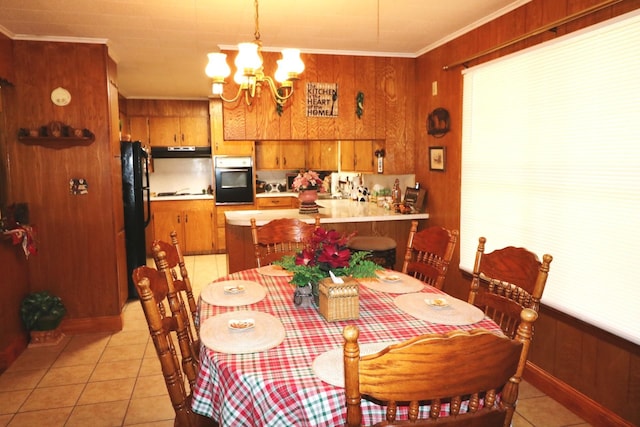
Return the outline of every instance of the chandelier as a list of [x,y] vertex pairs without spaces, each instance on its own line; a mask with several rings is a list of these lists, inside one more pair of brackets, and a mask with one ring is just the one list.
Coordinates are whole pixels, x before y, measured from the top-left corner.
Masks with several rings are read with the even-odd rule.
[[296,49],[282,49],[282,59],[277,60],[277,69],[274,76],[276,81],[281,84],[278,88],[272,77],[264,75],[263,60],[261,51],[262,45],[260,38],[258,4],[258,0],[254,0],[255,8],[255,41],[238,44],[238,53],[235,59],[235,63],[237,70],[234,76],[234,80],[239,87],[236,95],[230,99],[223,97],[223,88],[226,83],[225,78],[229,76],[231,72],[226,60],[226,54],[217,52],[208,54],[209,61],[204,71],[212,80],[212,94],[226,102],[236,102],[244,94],[245,104],[251,105],[254,98],[260,96],[262,85],[266,84],[279,108],[293,95],[293,82],[298,79],[298,75],[304,71],[304,64],[300,57],[300,51]]

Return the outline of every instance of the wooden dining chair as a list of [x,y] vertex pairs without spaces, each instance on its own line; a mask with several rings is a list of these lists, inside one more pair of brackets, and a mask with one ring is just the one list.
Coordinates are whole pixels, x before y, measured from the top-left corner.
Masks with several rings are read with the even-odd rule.
[[552,258],[549,254],[543,255],[541,263],[535,254],[524,248],[511,246],[495,250],[490,253],[484,254],[486,238],[480,237],[475,259],[473,275],[468,298],[468,302],[482,309],[486,315],[498,323],[505,334],[510,337],[514,338],[520,319],[520,311],[524,308],[530,308],[538,312],[540,302],[546,283]]
[[217,426],[216,422],[212,419],[193,413],[191,409],[191,397],[196,378],[199,363],[193,351],[193,346],[189,336],[186,331],[187,327],[185,318],[176,295],[176,291],[166,279],[166,274],[151,267],[143,266],[134,270],[133,277],[143,310],[149,327],[149,331],[160,363],[166,386],[176,416],[174,425],[180,427],[211,426]]
[[310,240],[315,229],[320,226],[320,216],[316,214],[314,224],[308,224],[297,219],[291,218],[275,219],[262,226],[257,227],[255,218],[250,219],[252,237],[254,248],[254,253],[257,267],[268,265],[286,255],[292,255],[305,248],[305,247]]
[[[362,427],[362,398],[387,406],[385,420],[373,426],[436,426],[457,427],[468,426],[483,427],[510,426],[518,396],[518,390],[528,353],[531,336],[531,322],[538,314],[532,310],[527,309],[522,311],[522,320],[515,340],[483,329],[469,331],[455,330],[445,334],[426,334],[401,343],[389,346],[377,353],[360,357],[357,326],[351,325],[344,327],[344,365],[347,427]],[[430,404],[429,412],[421,414],[419,405]],[[398,413],[405,413],[406,417],[399,418]]]
[[412,221],[407,244],[402,270],[402,272],[410,275],[426,283],[439,289],[443,289],[447,271],[455,249],[459,234],[458,230],[449,230],[445,228],[436,226],[429,227],[417,232],[418,221]]
[[199,334],[197,304],[194,296],[190,279],[178,240],[176,231],[170,232],[171,243],[161,240],[155,240],[152,245],[152,252],[155,265],[158,271],[169,274],[177,295],[180,301],[181,305],[185,310],[183,314],[187,323],[187,330],[196,348],[199,349]]

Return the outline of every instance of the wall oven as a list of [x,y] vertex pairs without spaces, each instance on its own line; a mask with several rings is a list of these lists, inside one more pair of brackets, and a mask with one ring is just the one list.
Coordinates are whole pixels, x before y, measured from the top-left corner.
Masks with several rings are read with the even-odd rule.
[[232,204],[250,204],[254,203],[254,189],[253,164],[252,157],[224,156],[214,156],[214,163],[215,185],[215,199],[217,205]]

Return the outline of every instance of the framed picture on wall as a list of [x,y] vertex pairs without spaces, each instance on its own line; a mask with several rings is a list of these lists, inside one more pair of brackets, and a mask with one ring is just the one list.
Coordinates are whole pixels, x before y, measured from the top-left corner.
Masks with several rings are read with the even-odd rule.
[[429,160],[430,170],[435,171],[445,171],[445,147],[429,147]]

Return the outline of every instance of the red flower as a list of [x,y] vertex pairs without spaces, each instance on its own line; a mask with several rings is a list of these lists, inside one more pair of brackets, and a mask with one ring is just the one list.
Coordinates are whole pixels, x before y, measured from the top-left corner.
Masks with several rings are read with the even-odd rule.
[[296,265],[306,265],[310,266],[315,265],[315,250],[311,248],[302,251],[296,256],[295,261]]
[[330,245],[324,244],[323,247],[318,256],[318,262],[327,263],[330,268],[336,268],[345,267],[349,265],[351,254],[350,250],[346,248],[339,248],[338,245],[332,244]]

